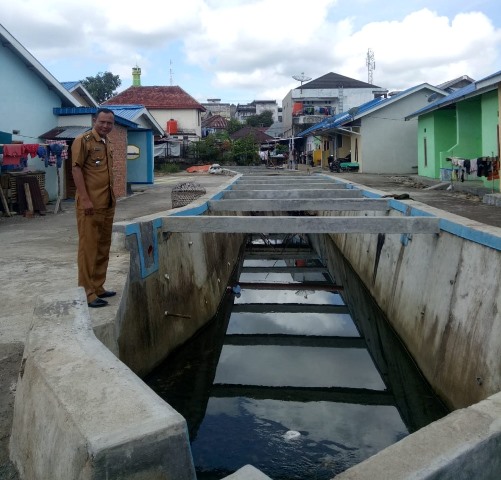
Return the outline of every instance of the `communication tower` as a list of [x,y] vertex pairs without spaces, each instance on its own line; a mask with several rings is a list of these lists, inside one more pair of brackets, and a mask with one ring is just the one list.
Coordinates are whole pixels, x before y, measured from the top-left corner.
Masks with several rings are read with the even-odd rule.
[[375,69],[375,65],[374,52],[369,48],[367,52],[366,63],[368,70],[368,83],[371,84],[373,83],[373,72]]

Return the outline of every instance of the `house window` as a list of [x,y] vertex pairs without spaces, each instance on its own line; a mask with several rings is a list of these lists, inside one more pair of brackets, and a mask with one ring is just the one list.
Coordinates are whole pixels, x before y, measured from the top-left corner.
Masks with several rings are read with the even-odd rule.
[[427,167],[427,140],[425,136],[424,141],[424,167]]

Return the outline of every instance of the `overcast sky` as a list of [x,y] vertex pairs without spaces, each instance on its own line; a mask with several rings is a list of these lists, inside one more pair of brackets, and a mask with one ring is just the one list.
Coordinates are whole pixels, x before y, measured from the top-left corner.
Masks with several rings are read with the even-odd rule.
[[121,77],[121,91],[132,84],[132,67],[138,65],[142,69],[141,85],[178,85],[199,101],[204,103],[209,98],[220,98],[222,102],[247,103],[253,100],[276,100],[279,104],[291,88],[300,84],[291,77],[299,74],[315,79],[331,71],[363,81],[368,81],[367,55],[369,48],[374,54],[373,84],[392,90],[403,89],[425,82],[436,85],[465,74],[477,80],[501,69],[501,11],[499,0],[289,0],[142,0],[135,2],[85,0],[0,0],[0,23],[60,81],[80,80],[107,70]]

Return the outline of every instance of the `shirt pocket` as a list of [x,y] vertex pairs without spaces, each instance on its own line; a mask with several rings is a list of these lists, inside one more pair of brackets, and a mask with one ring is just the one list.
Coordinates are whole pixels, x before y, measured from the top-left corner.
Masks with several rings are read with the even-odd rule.
[[104,167],[106,162],[106,152],[105,148],[99,147],[95,147],[97,148],[93,148],[91,152],[90,157],[91,168],[95,168],[99,169],[100,167]]

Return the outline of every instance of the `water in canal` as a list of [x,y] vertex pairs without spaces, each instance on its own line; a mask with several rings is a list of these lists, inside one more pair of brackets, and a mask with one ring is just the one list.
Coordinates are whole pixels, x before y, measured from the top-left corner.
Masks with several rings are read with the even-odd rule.
[[[144,381],[186,418],[198,480],[219,480],[250,463],[274,480],[318,480],[329,479],[440,417],[448,412],[423,379],[377,307],[353,273],[349,279],[341,274],[333,281],[322,261],[311,251],[306,238],[295,236],[276,238],[251,236],[237,275],[222,303],[217,317],[188,344],[172,355]],[[350,285],[351,294],[340,281]],[[360,302],[360,291],[366,297]]]

